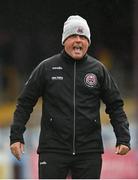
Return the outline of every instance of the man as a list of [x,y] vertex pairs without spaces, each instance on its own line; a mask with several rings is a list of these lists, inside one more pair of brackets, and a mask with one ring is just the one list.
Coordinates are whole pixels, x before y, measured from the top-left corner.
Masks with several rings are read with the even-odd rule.
[[39,158],[39,178],[65,179],[70,169],[70,171],[73,179],[99,179],[101,174],[103,146],[101,134],[100,111],[100,101],[102,100],[106,106],[106,113],[108,113],[117,139],[116,146],[116,153],[122,155],[127,154],[130,149],[130,141],[129,126],[127,118],[123,108],[123,101],[120,95],[117,85],[116,85],[106,67],[97,60],[86,53],[91,43],[90,34],[90,30],[86,20],[77,15],[73,16],[70,16],[64,24],[62,38],[62,42],[64,49],[61,53],[53,56],[45,60],[38,65],[32,73],[23,90],[18,100],[17,107],[14,114],[14,120],[12,125],[10,138],[11,142],[11,150],[14,156],[18,159],[20,159],[24,148],[23,134],[25,130],[25,126],[36,103],[39,97],[42,97],[42,113],[40,137],[38,150]]

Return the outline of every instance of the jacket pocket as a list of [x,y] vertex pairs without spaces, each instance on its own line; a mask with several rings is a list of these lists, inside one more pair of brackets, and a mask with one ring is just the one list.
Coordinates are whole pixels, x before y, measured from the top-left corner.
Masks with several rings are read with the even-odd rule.
[[50,115],[48,119],[49,126],[51,130],[53,133],[53,135],[60,137],[62,139],[66,139],[66,140],[70,138],[72,130],[71,129],[71,123],[70,119],[66,118],[59,117],[55,117]]

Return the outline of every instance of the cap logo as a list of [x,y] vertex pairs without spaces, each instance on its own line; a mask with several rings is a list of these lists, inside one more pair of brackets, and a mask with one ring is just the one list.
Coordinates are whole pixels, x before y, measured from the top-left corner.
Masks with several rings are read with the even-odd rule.
[[77,29],[77,33],[81,34],[85,33],[84,32],[83,28],[80,27]]
[[85,81],[86,86],[91,87],[93,87],[97,85],[97,79],[96,75],[92,73],[87,73],[89,74],[86,74],[84,78],[84,83]]

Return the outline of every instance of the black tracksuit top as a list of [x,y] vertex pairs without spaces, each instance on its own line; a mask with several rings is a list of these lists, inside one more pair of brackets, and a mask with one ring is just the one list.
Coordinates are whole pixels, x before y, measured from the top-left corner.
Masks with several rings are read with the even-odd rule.
[[25,125],[29,119],[31,113],[39,97],[42,97],[42,110],[41,127],[38,150],[38,153],[47,152],[58,152],[74,154],[89,152],[94,152],[103,153],[103,145],[101,133],[100,112],[100,101],[102,100],[106,107],[106,113],[108,113],[117,139],[116,145],[123,144],[130,147],[130,141],[129,124],[125,113],[123,109],[123,101],[120,95],[118,88],[110,74],[103,64],[96,59],[86,54],[82,60],[75,60],[73,59],[63,51],[62,52],[43,61],[37,66],[26,83],[24,89],[19,97],[16,109],[14,113],[14,118],[13,123],[11,126],[11,131],[10,136],[11,144],[18,141],[24,143],[23,137],[23,133],[25,130]]

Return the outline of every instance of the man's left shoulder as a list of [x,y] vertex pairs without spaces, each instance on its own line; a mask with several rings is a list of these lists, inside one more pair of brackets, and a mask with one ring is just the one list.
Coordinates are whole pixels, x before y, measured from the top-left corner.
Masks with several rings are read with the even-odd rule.
[[88,55],[87,58],[89,63],[94,63],[98,65],[102,65],[101,64],[100,60],[99,60],[96,58],[92,56]]

